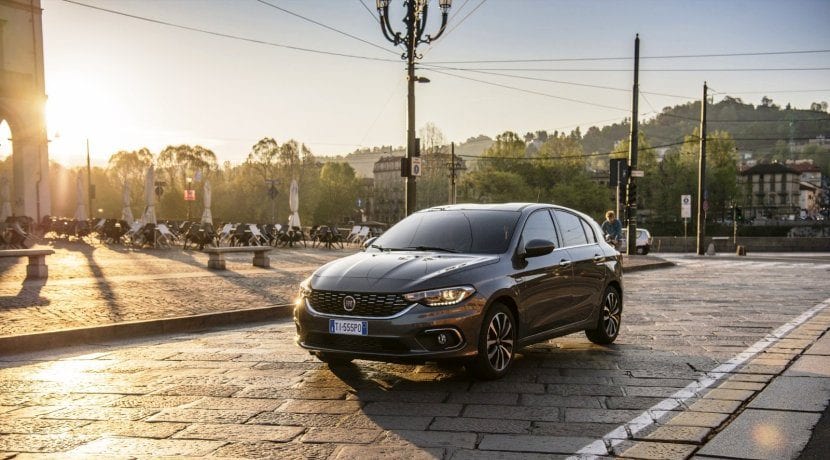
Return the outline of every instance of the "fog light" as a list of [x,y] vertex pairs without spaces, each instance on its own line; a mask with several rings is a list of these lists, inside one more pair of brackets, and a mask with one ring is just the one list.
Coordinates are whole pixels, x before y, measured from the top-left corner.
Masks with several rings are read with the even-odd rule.
[[460,331],[454,328],[444,328],[440,329],[429,329],[422,332],[417,336],[417,340],[426,350],[435,351],[453,350],[463,345],[463,340]]

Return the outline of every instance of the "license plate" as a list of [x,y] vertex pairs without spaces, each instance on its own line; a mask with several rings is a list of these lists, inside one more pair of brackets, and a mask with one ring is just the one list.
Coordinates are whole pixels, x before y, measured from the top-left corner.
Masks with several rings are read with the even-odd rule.
[[332,334],[355,335],[368,335],[368,321],[358,321],[340,320],[330,319],[329,324],[329,332]]

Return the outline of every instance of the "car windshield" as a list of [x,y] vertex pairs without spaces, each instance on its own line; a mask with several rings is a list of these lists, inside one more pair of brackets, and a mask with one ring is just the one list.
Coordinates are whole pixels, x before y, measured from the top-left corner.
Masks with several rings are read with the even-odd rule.
[[479,210],[434,210],[413,214],[396,224],[374,241],[371,247],[383,250],[425,250],[461,253],[475,253],[496,254],[505,252],[521,213],[513,211]]

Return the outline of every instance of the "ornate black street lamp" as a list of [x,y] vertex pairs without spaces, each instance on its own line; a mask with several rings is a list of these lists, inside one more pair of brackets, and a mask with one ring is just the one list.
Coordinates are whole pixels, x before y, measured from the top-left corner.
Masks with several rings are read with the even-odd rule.
[[[439,6],[441,10],[441,24],[440,28],[435,36],[428,35],[424,36],[428,13],[428,0],[404,0],[406,15],[403,20],[406,27],[406,35],[394,31],[390,23],[388,11],[390,0],[377,0],[376,3],[382,30],[385,38],[396,46],[403,43],[407,46],[401,58],[407,60],[407,78],[408,84],[407,111],[407,165],[410,165],[416,149],[415,132],[415,109],[414,86],[416,81],[429,81],[415,76],[415,60],[423,57],[416,52],[417,46],[422,43],[428,44],[440,37],[445,29],[452,0],[439,0]],[[404,172],[407,178],[406,187],[406,216],[415,211],[416,205],[416,180],[410,169]]]

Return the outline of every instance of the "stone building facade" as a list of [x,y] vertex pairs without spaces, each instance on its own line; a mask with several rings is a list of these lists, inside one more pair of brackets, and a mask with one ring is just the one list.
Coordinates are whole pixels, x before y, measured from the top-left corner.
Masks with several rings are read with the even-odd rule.
[[758,164],[741,172],[741,179],[745,189],[747,203],[743,212],[745,218],[754,219],[786,219],[800,214],[800,173],[794,169],[778,162]]

